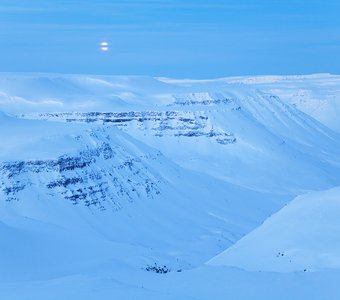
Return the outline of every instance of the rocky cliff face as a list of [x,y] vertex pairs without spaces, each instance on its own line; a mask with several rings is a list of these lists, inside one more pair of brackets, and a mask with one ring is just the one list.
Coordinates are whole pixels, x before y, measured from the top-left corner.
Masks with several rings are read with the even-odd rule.
[[157,159],[160,153],[156,152],[150,154],[146,153],[138,156],[129,154],[126,149],[113,141],[113,136],[104,129],[99,130],[92,130],[74,138],[78,141],[80,150],[76,153],[63,155],[55,159],[43,160],[24,160],[8,161],[0,163],[0,197],[6,201],[21,201],[27,190],[39,190],[40,197],[51,196],[64,199],[75,205],[81,205],[95,207],[101,210],[109,209],[118,210],[127,202],[131,202],[146,198],[152,198],[160,193],[159,185],[164,184],[159,176],[155,176],[147,167],[148,161]]
[[140,130],[158,137],[170,136],[181,137],[203,137],[212,138],[212,141],[225,145],[235,143],[236,139],[233,133],[220,129],[215,129],[208,115],[205,111],[161,111],[135,112],[123,112],[119,113],[107,112],[70,113],[41,113],[36,115],[22,116],[47,120],[52,120],[70,122],[79,122],[105,124],[111,124],[127,132],[132,128]]

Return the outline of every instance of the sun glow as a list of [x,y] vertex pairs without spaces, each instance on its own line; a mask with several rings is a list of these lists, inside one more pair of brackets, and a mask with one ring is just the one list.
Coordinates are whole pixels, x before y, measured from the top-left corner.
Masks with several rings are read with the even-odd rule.
[[101,42],[100,45],[100,49],[102,52],[106,52],[109,51],[109,43],[107,42]]

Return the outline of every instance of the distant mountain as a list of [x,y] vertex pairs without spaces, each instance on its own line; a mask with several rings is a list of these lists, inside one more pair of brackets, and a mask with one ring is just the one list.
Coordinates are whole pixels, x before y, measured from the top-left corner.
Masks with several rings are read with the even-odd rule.
[[112,111],[116,112],[134,110],[148,110],[176,102],[181,103],[184,93],[188,101],[197,97],[204,101],[208,104],[211,94],[215,95],[228,94],[233,91],[243,93],[247,90],[257,90],[280,97],[282,101],[296,107],[336,131],[340,131],[340,122],[338,117],[340,109],[340,92],[339,87],[340,75],[320,74],[301,76],[263,76],[231,77],[208,80],[192,80],[130,76],[64,75],[56,74],[0,73],[0,98],[1,110],[12,113],[23,112],[62,112],[75,111],[79,112],[98,111]]

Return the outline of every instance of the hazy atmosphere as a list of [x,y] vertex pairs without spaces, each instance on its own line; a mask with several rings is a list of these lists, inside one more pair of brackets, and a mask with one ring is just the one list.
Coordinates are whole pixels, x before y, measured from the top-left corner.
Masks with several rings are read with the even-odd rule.
[[[283,74],[304,74],[326,72],[339,73],[340,64],[337,58],[340,48],[340,2],[334,0],[320,1],[234,0],[206,1],[152,0],[126,1],[104,0],[65,0],[0,0],[0,63],[2,71],[46,72],[145,75],[178,77],[207,78],[236,75]],[[104,53],[99,51],[100,42],[109,42],[110,50]]]

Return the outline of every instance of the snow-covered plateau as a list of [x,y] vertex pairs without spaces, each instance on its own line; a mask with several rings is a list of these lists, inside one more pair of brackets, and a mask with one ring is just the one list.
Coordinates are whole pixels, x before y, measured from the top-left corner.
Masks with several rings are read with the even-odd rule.
[[0,73],[0,299],[56,299],[326,299],[340,299],[340,241],[340,76],[334,75],[232,77],[207,80],[174,79],[132,76],[116,76]]

